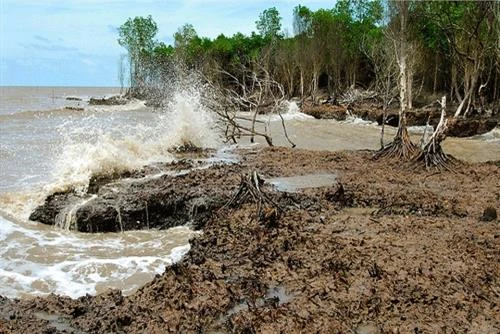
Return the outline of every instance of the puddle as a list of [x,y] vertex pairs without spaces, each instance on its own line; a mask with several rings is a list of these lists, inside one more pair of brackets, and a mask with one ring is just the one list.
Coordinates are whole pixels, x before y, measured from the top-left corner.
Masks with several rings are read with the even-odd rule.
[[[287,292],[283,286],[278,285],[274,287],[269,288],[263,298],[257,298],[255,302],[254,306],[258,308],[265,306],[267,302],[274,302],[276,307],[278,307],[289,302],[294,298],[293,294]],[[249,309],[249,306],[247,300],[243,299],[229,310],[223,315],[221,315],[217,322],[219,326],[222,325],[233,315]],[[219,333],[223,333],[218,331],[208,331],[212,334]]]
[[69,321],[56,315],[52,314],[42,311],[38,312],[33,313],[37,318],[48,321],[51,326],[57,331],[61,332],[80,333],[82,332],[78,331],[70,325],[69,326]]
[[278,287],[271,288],[267,291],[265,299],[277,298],[277,302],[278,306],[280,306],[287,303],[293,299],[293,295],[287,292],[284,287],[280,286],[276,286]]
[[336,184],[336,175],[331,173],[327,174],[309,174],[297,176],[285,177],[273,178],[265,180],[274,186],[278,191],[291,192],[295,192],[301,189],[308,188],[314,188],[330,186]]

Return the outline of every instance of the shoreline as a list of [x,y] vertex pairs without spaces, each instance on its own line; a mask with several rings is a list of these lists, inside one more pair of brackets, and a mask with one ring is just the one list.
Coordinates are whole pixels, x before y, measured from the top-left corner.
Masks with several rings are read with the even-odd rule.
[[191,171],[187,177],[177,179],[170,188],[175,193],[193,187],[192,180],[229,200],[240,187],[240,176],[256,171],[265,179],[310,174],[335,174],[337,182],[322,187],[302,189],[296,192],[280,192],[265,185],[262,189],[283,211],[256,217],[256,204],[249,199],[233,207],[214,208],[202,227],[203,233],[190,241],[191,249],[183,259],[130,296],[125,297],[118,291],[73,299],[52,295],[25,300],[0,299],[0,330],[16,333],[33,331],[110,333],[123,331],[129,333],[179,331],[219,332],[306,331],[370,333],[449,330],[459,328],[482,332],[496,332],[500,326],[494,315],[499,313],[498,292],[500,269],[496,262],[500,241],[497,220],[481,221],[485,208],[500,208],[500,192],[497,178],[500,162],[476,163],[457,162],[455,173],[431,171],[383,161],[372,161],[370,151],[327,152],[274,147],[241,151],[241,161],[235,165],[222,165]]
[[[345,121],[349,116],[354,116],[366,121],[376,122],[379,126],[383,124],[383,108],[379,103],[367,102],[358,102],[351,105],[335,105],[327,103],[319,104],[315,105],[310,103],[305,104],[301,109],[302,112],[311,116],[317,119],[333,119],[339,121]],[[453,116],[456,107],[452,105],[447,107],[448,128],[446,133],[447,137],[465,138],[484,134],[494,129],[499,126],[500,114],[478,114],[457,118]],[[406,119],[408,127],[415,126],[426,126],[427,122],[434,127],[438,124],[440,117],[440,109],[435,104],[418,108],[416,107],[407,111]],[[399,116],[399,108],[391,107],[386,110],[386,125],[394,128],[398,128]]]

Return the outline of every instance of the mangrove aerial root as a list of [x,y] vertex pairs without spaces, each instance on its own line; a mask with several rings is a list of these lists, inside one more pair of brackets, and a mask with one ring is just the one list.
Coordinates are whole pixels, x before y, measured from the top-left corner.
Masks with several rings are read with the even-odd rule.
[[424,162],[426,169],[436,168],[437,170],[445,169],[453,172],[452,166],[454,162],[454,158],[445,154],[441,146],[441,142],[446,138],[447,124],[446,114],[445,110],[446,106],[446,96],[443,96],[441,103],[441,116],[437,127],[427,142],[422,146],[422,151],[411,160],[418,164]]
[[426,148],[413,158],[412,160],[416,165],[424,163],[426,169],[430,169],[435,168],[439,170],[445,169],[454,172],[453,165],[456,160],[452,157],[445,154],[438,142],[434,142],[430,147]]
[[397,159],[403,161],[408,161],[415,156],[418,151],[418,147],[414,144],[411,141],[406,127],[400,127],[397,133],[392,142],[388,144],[378,151],[376,153],[373,158],[376,160],[381,159]]

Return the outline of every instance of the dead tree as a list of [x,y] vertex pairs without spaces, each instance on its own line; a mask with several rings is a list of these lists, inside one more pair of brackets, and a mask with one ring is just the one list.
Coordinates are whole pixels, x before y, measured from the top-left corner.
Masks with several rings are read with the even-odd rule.
[[[260,136],[264,138],[269,146],[273,146],[272,139],[268,131],[267,123],[257,118],[258,115],[262,113],[278,114],[281,119],[282,126],[286,139],[293,148],[295,145],[288,136],[284,119],[281,115],[285,101],[285,91],[282,85],[273,79],[267,71],[263,67],[256,65],[259,71],[251,71],[247,69],[242,69],[242,79],[237,78],[236,76],[224,70],[219,71],[224,79],[229,79],[232,87],[229,88],[220,84],[209,83],[218,101],[219,107],[213,108],[217,113],[224,128],[226,140],[237,144],[237,139],[244,137],[250,137],[250,140],[253,144],[255,136]],[[264,127],[263,131],[258,131],[255,124],[260,124]],[[241,111],[250,112],[249,116],[242,115]]]
[[446,113],[446,96],[443,96],[440,103],[441,105],[441,118],[435,130],[428,140],[423,139],[424,143],[423,147],[420,153],[415,156],[412,160],[418,164],[424,162],[426,169],[437,168],[439,171],[443,168],[452,171],[453,158],[445,154],[441,147],[441,143],[446,137],[447,124]]
[[394,47],[390,42],[391,39],[387,30],[386,33],[386,38],[380,43],[369,43],[366,37],[360,47],[362,52],[371,60],[375,76],[374,89],[382,103],[382,122],[380,142],[381,148],[382,150],[384,147],[384,139],[385,125],[387,118],[387,110],[395,98],[397,98],[397,71],[395,70],[396,62],[394,55]]

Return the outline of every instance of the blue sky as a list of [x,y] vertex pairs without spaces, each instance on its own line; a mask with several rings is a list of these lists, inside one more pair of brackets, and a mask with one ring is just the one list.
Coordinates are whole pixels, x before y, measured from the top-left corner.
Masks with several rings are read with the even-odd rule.
[[292,10],[298,3],[307,6],[314,10],[321,8],[333,8],[335,1],[313,0],[309,1],[291,0],[272,1],[252,0],[231,1],[227,0],[188,0],[184,1],[152,0],[133,1],[126,0],[0,0],[0,85],[53,86],[118,86],[118,66],[120,55],[126,52],[118,45],[116,29],[130,17],[151,15],[159,26],[158,40],[171,43],[176,30],[185,23],[192,23],[199,35],[213,38],[222,33],[231,35],[239,31],[247,34],[255,30],[255,21],[264,9],[275,6],[283,18],[283,28],[292,33]]

